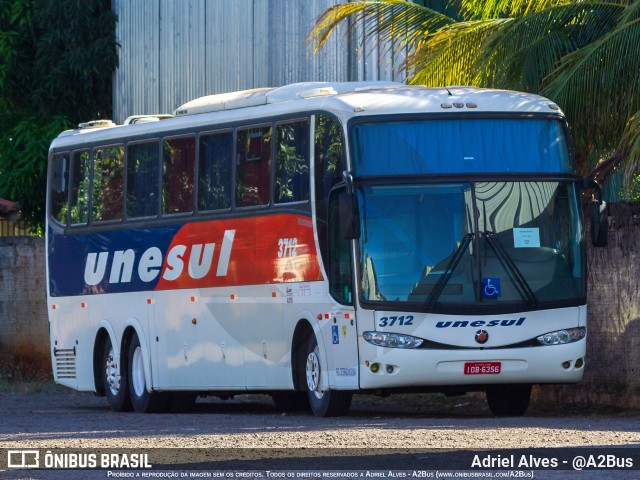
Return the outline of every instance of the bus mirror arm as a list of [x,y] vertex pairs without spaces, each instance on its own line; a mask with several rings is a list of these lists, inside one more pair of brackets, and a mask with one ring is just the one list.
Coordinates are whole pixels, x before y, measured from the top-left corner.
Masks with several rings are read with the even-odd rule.
[[606,202],[602,199],[602,192],[598,183],[594,180],[590,178],[584,178],[582,184],[583,189],[593,189],[593,200],[589,206],[591,225],[591,238],[593,247],[603,247],[607,246],[608,221],[608,214]]
[[600,186],[597,181],[590,177],[586,177],[582,179],[582,190],[593,190],[594,201],[601,205],[602,202],[602,191]]
[[355,189],[354,190],[354,185],[353,176],[351,172],[347,170],[344,170],[342,174],[345,183],[347,188],[347,193],[354,193]]

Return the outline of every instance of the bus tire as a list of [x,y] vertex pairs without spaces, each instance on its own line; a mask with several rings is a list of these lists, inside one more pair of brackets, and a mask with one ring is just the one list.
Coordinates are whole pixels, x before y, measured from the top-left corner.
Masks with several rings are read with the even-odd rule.
[[532,385],[504,385],[493,387],[486,391],[486,396],[489,407],[493,415],[498,417],[515,416],[522,416],[526,411],[529,405]]
[[306,386],[310,406],[313,414],[320,417],[339,416],[346,414],[350,407],[353,393],[333,390],[320,391],[321,376],[327,374],[322,369],[319,353],[319,349],[317,341],[314,335],[311,335],[307,344],[307,355],[305,363]]
[[[102,365],[104,378],[103,378],[105,394],[110,407],[114,412],[132,411],[132,405],[129,393],[128,372],[126,366],[122,365],[121,359],[114,357],[114,349],[110,338],[107,334],[103,348]],[[120,368],[117,367],[120,363]]]
[[145,378],[143,355],[140,343],[138,336],[134,334],[131,339],[128,352],[128,371],[129,389],[131,402],[135,411],[143,413],[156,413],[166,411],[168,400],[167,396],[163,393],[147,390],[146,377]]

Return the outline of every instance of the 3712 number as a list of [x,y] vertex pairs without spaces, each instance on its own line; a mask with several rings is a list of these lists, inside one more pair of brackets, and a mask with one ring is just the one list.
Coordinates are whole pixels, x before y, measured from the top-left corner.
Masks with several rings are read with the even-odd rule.
[[282,238],[284,239],[279,239],[278,244],[278,258],[293,257],[297,256],[297,238]]
[[413,325],[414,316],[410,315],[402,316],[395,316],[381,317],[378,322],[378,327],[388,327],[396,325],[403,326]]

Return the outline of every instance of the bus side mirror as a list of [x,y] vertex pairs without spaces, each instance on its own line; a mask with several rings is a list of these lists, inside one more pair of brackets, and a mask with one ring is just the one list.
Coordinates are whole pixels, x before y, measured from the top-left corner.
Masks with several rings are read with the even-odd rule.
[[608,233],[608,215],[606,202],[602,201],[601,202],[593,201],[590,206],[591,210],[591,236],[593,247],[606,247],[608,239],[607,237]]
[[591,235],[592,245],[595,247],[603,247],[607,246],[608,224],[608,215],[606,202],[602,198],[602,193],[600,187],[597,182],[592,179],[585,178],[583,181],[583,189],[594,189],[594,200],[589,204],[591,225]]
[[338,200],[338,207],[340,235],[344,238],[350,240],[357,239],[360,235],[360,222],[357,198],[355,192],[348,193],[340,193]]

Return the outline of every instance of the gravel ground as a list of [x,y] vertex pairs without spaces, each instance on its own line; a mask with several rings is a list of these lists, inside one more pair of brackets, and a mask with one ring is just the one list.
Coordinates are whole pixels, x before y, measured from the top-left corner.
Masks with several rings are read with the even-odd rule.
[[[318,418],[305,414],[284,414],[276,410],[268,396],[239,396],[230,401],[213,400],[199,401],[194,412],[183,414],[159,414],[115,413],[110,411],[105,399],[56,387],[39,393],[0,393],[0,447],[15,449],[102,449],[119,448],[148,449],[161,452],[162,464],[170,468],[191,468],[202,462],[202,456],[195,450],[186,459],[185,449],[209,449],[228,463],[214,464],[225,470],[241,460],[244,469],[262,469],[261,458],[285,459],[274,468],[308,468],[315,459],[322,467],[324,459],[331,459],[333,468],[362,468],[349,456],[356,456],[372,468],[392,468],[380,458],[394,458],[393,468],[411,468],[427,463],[429,468],[462,468],[456,455],[467,452],[504,450],[517,453],[525,449],[559,448],[567,452],[573,447],[631,447],[640,460],[640,412],[606,412],[533,405],[526,416],[518,418],[495,418],[491,416],[482,395],[470,395],[450,399],[437,395],[404,395],[385,398],[361,395],[355,396],[350,416],[336,418]],[[0,478],[70,480],[107,478],[104,472],[50,471],[33,476],[22,476],[14,471],[0,471]],[[597,472],[536,472],[535,478],[563,479],[568,478],[640,478],[640,470]],[[411,454],[415,449],[434,449],[430,455]],[[293,463],[286,459],[293,450],[299,462]]]
[[391,396],[385,399],[362,395],[355,396],[350,416],[335,418],[318,418],[304,414],[284,414],[277,411],[268,396],[239,396],[231,401],[211,400],[197,403],[195,412],[187,414],[160,414],[114,413],[109,410],[105,399],[65,390],[32,394],[0,394],[0,409],[3,419],[0,428],[0,440],[4,448],[59,448],[100,447],[191,448],[208,446],[236,448],[240,447],[301,448],[466,448],[470,449],[586,446],[607,445],[640,445],[640,416],[639,412],[605,413],[534,406],[526,416],[518,418],[492,418],[481,395],[447,398],[436,395],[413,395]]

